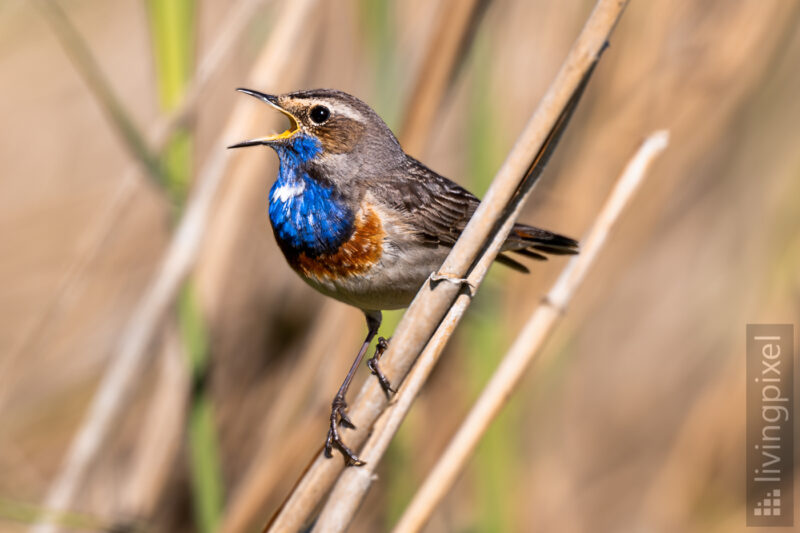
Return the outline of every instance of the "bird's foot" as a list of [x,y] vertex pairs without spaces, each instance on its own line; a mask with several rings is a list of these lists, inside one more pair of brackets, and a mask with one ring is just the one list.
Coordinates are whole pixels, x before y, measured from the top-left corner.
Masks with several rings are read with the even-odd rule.
[[391,397],[392,393],[396,392],[391,386],[390,382],[380,368],[379,363],[381,357],[388,347],[388,340],[380,336],[377,343],[374,355],[367,361],[367,365],[370,370],[377,378],[382,388],[388,397]]
[[347,415],[346,412],[347,405],[343,397],[337,395],[332,402],[330,420],[330,425],[324,449],[325,457],[332,458],[334,445],[341,452],[345,460],[345,464],[349,466],[361,466],[367,463],[360,460],[355,454],[343,441],[339,432],[339,424],[346,428],[355,429],[356,427]]
[[445,281],[451,283],[459,285],[468,289],[470,296],[474,295],[476,291],[476,286],[466,278],[461,278],[451,274],[435,272],[430,275],[430,279],[432,283],[436,283]]

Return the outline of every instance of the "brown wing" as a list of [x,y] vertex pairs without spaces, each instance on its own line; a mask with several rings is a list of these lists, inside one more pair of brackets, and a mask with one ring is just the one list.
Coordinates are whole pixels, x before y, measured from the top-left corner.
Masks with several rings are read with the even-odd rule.
[[[389,179],[382,181],[382,186],[371,190],[382,192],[380,200],[405,215],[405,222],[413,228],[424,244],[453,246],[480,203],[478,198],[459,185],[429,169],[409,156],[405,166]],[[515,224],[502,250],[509,251],[540,260],[546,260],[545,254],[576,254],[578,244],[575,240],[546,230],[522,224]],[[498,261],[518,270],[528,271],[524,265],[505,255],[498,255]]]
[[415,229],[417,234],[425,244],[453,246],[479,204],[478,198],[459,185],[429,169],[412,158],[408,158],[407,163],[390,179],[383,181],[380,200],[396,210],[402,212],[408,225]]

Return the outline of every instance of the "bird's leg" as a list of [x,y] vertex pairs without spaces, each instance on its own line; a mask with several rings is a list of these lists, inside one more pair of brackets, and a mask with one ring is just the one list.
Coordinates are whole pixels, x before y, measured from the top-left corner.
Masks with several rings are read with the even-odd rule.
[[368,359],[367,366],[378,379],[381,386],[388,397],[396,391],[392,388],[388,379],[379,367],[379,362],[381,357],[388,347],[389,340],[381,337],[378,340],[374,354],[372,358]]
[[346,414],[347,404],[345,398],[351,382],[372,340],[377,333],[381,322],[381,312],[365,312],[368,329],[367,335],[350,369],[332,402],[330,418],[330,426],[325,444],[324,453],[327,458],[331,458],[333,446],[340,450],[348,465],[359,466],[364,465],[350,448],[346,446],[342,440],[338,430],[339,422],[343,426],[355,430],[355,426]]

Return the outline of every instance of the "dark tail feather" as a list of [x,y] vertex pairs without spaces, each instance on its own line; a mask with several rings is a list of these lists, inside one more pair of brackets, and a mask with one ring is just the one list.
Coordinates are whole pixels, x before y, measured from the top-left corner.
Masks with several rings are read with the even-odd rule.
[[531,247],[535,250],[543,252],[547,254],[556,255],[574,255],[578,253],[577,247],[571,247],[543,245],[534,245]]
[[543,261],[548,259],[546,255],[542,254],[534,251],[530,249],[521,249],[517,250],[514,250],[514,252],[534,259]]
[[515,225],[504,246],[504,251],[510,251],[539,260],[545,260],[548,258],[543,254],[560,255],[573,255],[578,253],[578,241],[568,237],[535,227],[519,224]]
[[[516,260],[503,254],[499,254],[495,260],[500,263],[522,273],[530,273],[529,269],[523,264]],[[542,256],[543,259],[547,259],[545,258]]]

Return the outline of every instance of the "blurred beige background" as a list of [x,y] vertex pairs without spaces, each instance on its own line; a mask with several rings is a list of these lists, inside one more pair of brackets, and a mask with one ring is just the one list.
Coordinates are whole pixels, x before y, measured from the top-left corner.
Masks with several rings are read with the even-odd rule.
[[[641,139],[655,129],[669,128],[672,142],[627,211],[547,349],[426,531],[729,531],[744,530],[744,341],[747,322],[797,323],[800,276],[800,15],[796,3],[782,0],[633,0],[623,17],[560,147],[521,219],[572,236],[581,237]],[[0,531],[24,531],[44,499],[135,306],[156,270],[174,227],[172,200],[140,172],[95,258],[83,261],[135,162],[35,1],[8,0],[0,4],[0,404]],[[324,439],[329,404],[363,335],[361,312],[324,299],[290,272],[273,240],[266,214],[267,194],[278,164],[273,152],[256,149],[225,154],[228,164],[194,278],[209,339],[210,363],[206,385],[217,439],[222,531],[256,531],[274,511]],[[592,1],[489,1],[417,158],[481,195],[551,81],[588,14]],[[517,332],[566,260],[533,264],[528,276],[495,267],[385,461],[352,531],[382,531],[392,526]],[[292,56],[283,87],[252,87],[266,92],[328,86],[351,92],[371,104],[396,130],[443,2],[352,2],[320,2],[286,52]],[[178,416],[164,442],[178,442],[155,481],[138,465],[158,403],[164,335],[151,345],[148,369],[90,471],[74,508],[89,530],[135,518],[146,531],[195,531],[190,432],[185,431],[186,389],[174,389]],[[159,105],[148,4],[140,1],[62,0],[59,4],[87,44],[137,129],[148,132],[163,113]],[[248,137],[219,138],[255,62],[285,7],[280,1],[253,3],[254,7],[199,95],[195,119],[190,123],[192,179],[227,145]],[[195,4],[195,64],[202,63],[238,2],[207,0]],[[269,109],[253,105],[254,131],[265,134],[280,126]],[[138,479],[148,479],[146,495],[135,495]]]

